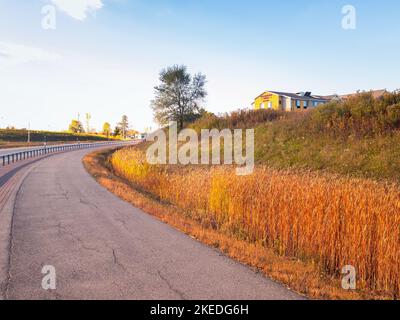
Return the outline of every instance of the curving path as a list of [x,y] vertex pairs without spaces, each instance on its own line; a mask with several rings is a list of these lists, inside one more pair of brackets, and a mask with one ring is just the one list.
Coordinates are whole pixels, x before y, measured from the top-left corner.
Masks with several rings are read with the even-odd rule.
[[[16,178],[14,194],[0,213],[0,296],[5,299],[231,299],[303,299],[298,295],[274,282],[166,225],[118,198],[101,187],[85,170],[82,164],[82,157],[92,150],[82,150],[50,156],[23,168]],[[48,291],[42,289],[42,268],[46,264],[56,268],[57,289]]]

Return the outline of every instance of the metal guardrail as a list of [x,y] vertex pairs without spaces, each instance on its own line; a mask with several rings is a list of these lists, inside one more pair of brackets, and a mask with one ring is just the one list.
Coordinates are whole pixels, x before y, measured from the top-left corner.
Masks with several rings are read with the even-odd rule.
[[133,143],[135,141],[123,142],[116,142],[87,143],[71,144],[52,146],[41,148],[23,151],[2,155],[0,156],[0,160],[3,167],[10,164],[27,159],[41,156],[53,153],[59,152],[76,150],[97,147],[115,145],[121,145]]

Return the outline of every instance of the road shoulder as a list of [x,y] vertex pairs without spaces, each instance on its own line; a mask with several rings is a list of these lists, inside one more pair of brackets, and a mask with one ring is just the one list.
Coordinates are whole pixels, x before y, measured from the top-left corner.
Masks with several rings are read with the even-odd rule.
[[9,270],[10,268],[10,256],[12,253],[12,229],[14,210],[18,193],[26,178],[35,167],[39,165],[39,161],[33,161],[22,166],[10,177],[3,184],[0,189],[0,300],[3,300],[7,298],[7,291],[10,278]]

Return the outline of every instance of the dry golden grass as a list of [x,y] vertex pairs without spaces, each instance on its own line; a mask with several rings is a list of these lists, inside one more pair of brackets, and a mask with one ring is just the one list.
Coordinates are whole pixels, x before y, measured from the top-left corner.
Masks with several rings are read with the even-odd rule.
[[[111,159],[112,166],[117,174],[162,201],[178,207],[182,216],[199,224],[203,230],[209,230],[270,251],[279,256],[292,258],[313,266],[323,274],[334,279],[339,279],[341,269],[346,265],[354,265],[357,270],[357,285],[363,291],[380,297],[398,298],[400,293],[400,228],[400,190],[398,185],[361,179],[352,179],[326,174],[306,172],[276,171],[263,167],[258,167],[253,175],[245,177],[236,176],[233,168],[227,167],[172,167],[149,166],[143,159],[143,154],[135,149],[123,149],[115,153]],[[307,284],[305,289],[297,283],[296,289],[318,297],[326,297],[326,293],[311,293],[312,287]],[[267,273],[280,280],[291,284],[292,280],[276,277],[275,272],[281,273],[275,269]],[[347,295],[334,293],[330,298]],[[246,256],[250,252],[243,252],[238,256]],[[258,267],[258,263],[249,263]],[[294,278],[303,278],[299,274]]]

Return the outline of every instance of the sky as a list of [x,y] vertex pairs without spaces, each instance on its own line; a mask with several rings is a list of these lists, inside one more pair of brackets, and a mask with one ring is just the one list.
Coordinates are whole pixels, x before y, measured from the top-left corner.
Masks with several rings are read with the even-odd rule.
[[[254,98],[265,90],[294,92],[311,91],[315,94],[351,93],[357,90],[384,89],[392,90],[400,88],[400,2],[396,0],[328,0],[103,0],[0,0],[0,128],[11,125],[16,127],[49,130],[66,130],[71,120],[79,117],[83,121],[86,113],[91,113],[91,126],[99,131],[106,120],[114,126],[125,113],[129,118],[132,128],[142,131],[149,127],[156,128],[150,106],[160,70],[174,64],[185,64],[191,73],[203,72],[207,77],[208,96],[203,106],[213,113],[222,113],[250,107]],[[343,28],[343,19],[350,14],[342,11],[347,4],[355,9],[355,28]]]

